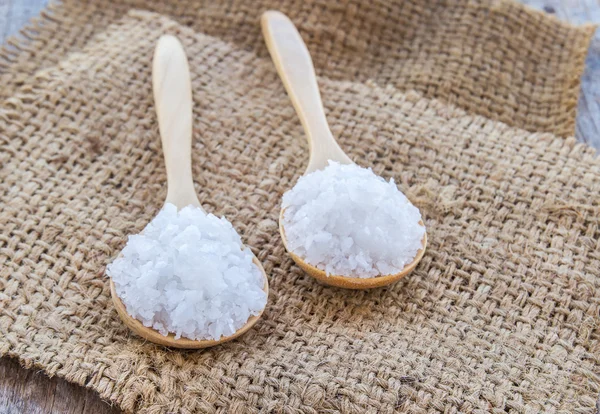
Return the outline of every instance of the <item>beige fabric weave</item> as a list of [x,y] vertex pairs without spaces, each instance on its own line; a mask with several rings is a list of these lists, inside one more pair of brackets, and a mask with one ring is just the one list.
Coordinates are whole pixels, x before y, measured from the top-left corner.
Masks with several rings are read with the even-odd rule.
[[[38,25],[1,52],[0,161],[0,355],[16,356],[26,365],[92,388],[129,412],[342,412],[347,413],[436,412],[591,413],[600,389],[600,206],[600,163],[590,148],[562,136],[572,135],[579,78],[591,28],[574,28],[509,2],[443,1],[341,2],[202,2],[68,1],[45,13]],[[194,95],[193,171],[199,197],[207,211],[228,217],[264,265],[272,290],[263,320],[240,340],[209,350],[181,352],[146,343],[124,328],[111,303],[104,267],[118,254],[129,234],[137,232],[158,212],[166,194],[166,180],[152,98],[150,64],[156,39],[164,32],[180,37],[189,55]],[[307,163],[307,149],[300,125],[259,36],[258,17],[267,6],[282,9],[297,23],[313,54],[328,115],[335,137],[354,160],[386,178],[392,177],[423,212],[430,239],[427,254],[415,272],[391,287],[361,293],[321,286],[298,269],[284,251],[276,224],[282,193],[293,184]]]

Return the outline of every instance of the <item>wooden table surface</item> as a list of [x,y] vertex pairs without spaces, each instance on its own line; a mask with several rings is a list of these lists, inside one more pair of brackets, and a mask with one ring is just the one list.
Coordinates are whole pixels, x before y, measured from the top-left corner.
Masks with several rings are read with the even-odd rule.
[[[35,370],[27,370],[21,367],[16,360],[9,358],[0,358],[0,414],[45,414],[52,413],[61,414],[82,413],[97,414],[120,413],[118,409],[101,400],[95,392],[55,377],[51,378]],[[586,69],[582,79],[582,88],[578,111],[576,136],[579,140],[600,149],[600,30],[598,30],[589,50],[586,62]],[[521,2],[575,24],[589,22],[600,23],[600,0],[521,0]],[[0,45],[9,36],[17,32],[21,26],[38,13],[49,0],[0,0]],[[600,400],[599,398],[596,414],[600,414]]]

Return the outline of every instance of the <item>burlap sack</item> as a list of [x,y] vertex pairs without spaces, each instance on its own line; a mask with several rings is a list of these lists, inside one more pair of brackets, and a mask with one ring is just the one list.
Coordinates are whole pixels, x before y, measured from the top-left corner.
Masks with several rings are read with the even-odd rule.
[[[342,412],[349,413],[434,412],[591,413],[600,389],[599,367],[600,253],[600,164],[592,150],[572,139],[578,82],[592,28],[575,28],[507,1],[396,1],[226,2],[67,1],[55,7],[0,53],[2,84],[0,114],[0,355],[16,356],[23,364],[92,388],[128,412]],[[190,352],[165,349],[138,339],[121,323],[112,305],[104,267],[120,252],[128,234],[140,231],[162,205],[166,192],[166,179],[152,99],[150,63],[155,42],[161,33],[173,33],[183,41],[189,55],[194,95],[193,169],[198,195],[206,210],[229,218],[262,262],[270,278],[271,294],[263,320],[241,339],[216,348]],[[413,274],[391,287],[365,292],[326,288],[300,272],[283,250],[276,223],[282,193],[293,185],[308,161],[304,134],[261,40],[258,15],[268,7],[284,10],[297,24],[312,52],[332,130],[352,159],[387,178],[392,177],[423,212],[430,240],[426,256]]]

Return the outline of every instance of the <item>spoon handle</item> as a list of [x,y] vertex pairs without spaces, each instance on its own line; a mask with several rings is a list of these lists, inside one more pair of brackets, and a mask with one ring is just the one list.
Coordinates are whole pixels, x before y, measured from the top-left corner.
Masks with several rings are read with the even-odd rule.
[[192,95],[189,68],[185,52],[182,45],[176,37],[169,35],[163,35],[158,42],[153,56],[152,79],[154,98],[167,174],[168,190],[165,203],[172,203],[180,209],[188,205],[200,206],[193,184],[191,164],[192,112]]
[[306,133],[311,153],[307,173],[324,168],[329,159],[347,164],[352,162],[338,145],[330,131],[324,111],[311,56],[297,29],[287,16],[277,11],[267,11],[262,16],[261,22],[263,35],[275,66],[299,117]]

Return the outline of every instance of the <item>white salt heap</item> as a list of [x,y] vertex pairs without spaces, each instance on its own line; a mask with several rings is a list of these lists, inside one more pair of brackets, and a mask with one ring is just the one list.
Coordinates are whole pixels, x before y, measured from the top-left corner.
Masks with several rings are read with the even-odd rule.
[[392,180],[388,182],[373,173],[371,169],[362,168],[356,165],[343,165],[330,161],[325,169],[311,173],[300,178],[295,186],[283,195],[283,225],[288,249],[308,263],[324,271],[329,275],[364,278],[368,278],[399,273],[416,255],[422,244],[425,228],[419,224],[421,217],[419,210],[413,206]]
[[131,316],[164,335],[174,333],[176,338],[183,337],[196,340],[213,339],[231,335],[244,325],[251,316],[259,314],[266,305],[267,295],[263,290],[264,276],[255,263],[251,252],[242,245],[240,237],[228,221],[191,206],[184,208],[178,212],[174,205],[168,203],[147,226],[142,234],[130,236],[121,256],[107,267],[107,273],[115,283],[117,293]]

